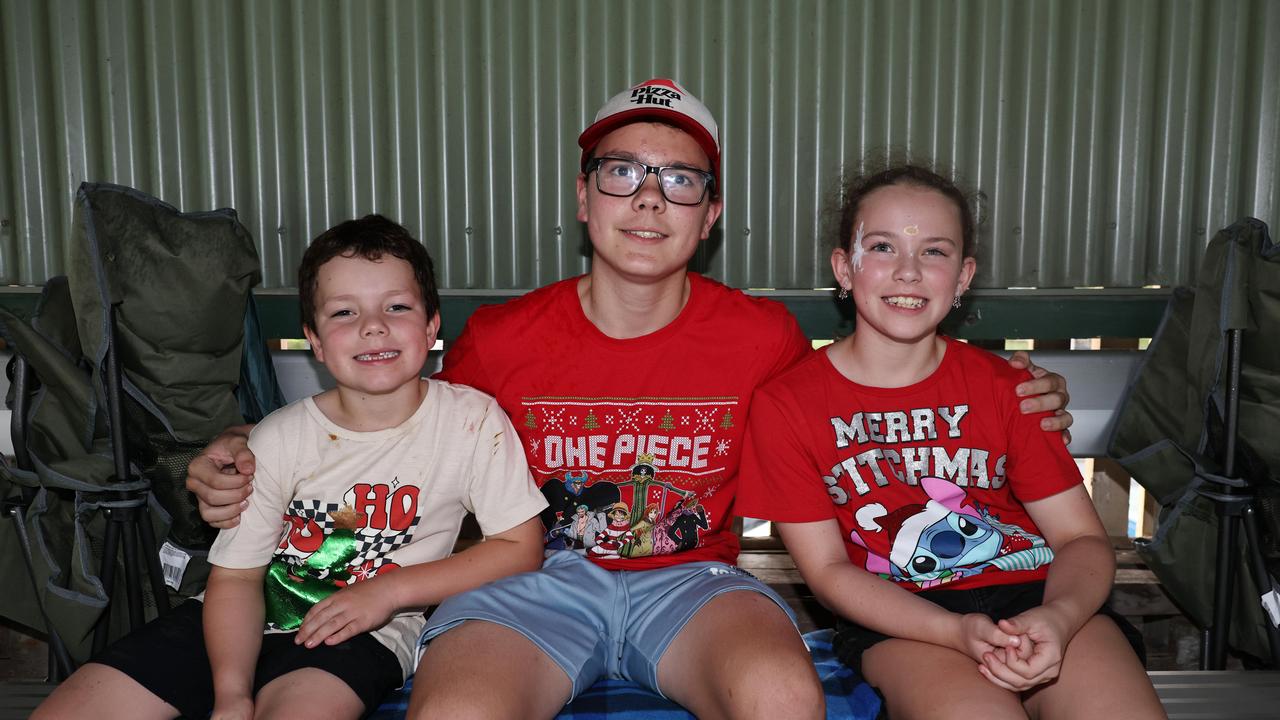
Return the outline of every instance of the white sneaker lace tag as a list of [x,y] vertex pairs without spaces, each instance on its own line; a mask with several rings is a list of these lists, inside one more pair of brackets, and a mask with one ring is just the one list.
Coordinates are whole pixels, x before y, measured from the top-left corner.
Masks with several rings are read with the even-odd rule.
[[165,584],[177,592],[180,588],[181,581],[191,557],[188,553],[166,541],[158,552],[164,577]]
[[1269,618],[1273,626],[1280,627],[1280,594],[1273,579],[1271,590],[1261,596],[1261,603]]

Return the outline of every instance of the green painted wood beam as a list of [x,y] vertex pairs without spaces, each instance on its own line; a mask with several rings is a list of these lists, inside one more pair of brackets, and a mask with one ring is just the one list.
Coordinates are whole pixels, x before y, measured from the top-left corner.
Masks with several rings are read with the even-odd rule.
[[[1169,297],[1168,289],[1109,290],[1097,289],[1066,290],[973,290],[966,296],[960,309],[952,311],[943,323],[944,331],[956,337],[973,340],[1014,338],[1033,339],[1058,339],[1098,337],[1119,338],[1151,337],[1159,324]],[[843,337],[853,331],[852,307],[849,302],[837,303],[829,291],[751,291],[753,295],[770,297],[786,304],[799,321],[805,333],[814,339]]]
[[[1127,291],[1111,290],[976,290],[970,293],[960,309],[952,312],[943,327],[952,335],[967,339],[992,339],[1015,338],[1052,339],[1095,337],[1135,338],[1153,336],[1168,299],[1167,289]],[[830,291],[785,291],[753,290],[748,293],[777,300],[790,308],[808,337],[819,339],[842,337],[852,331],[853,321],[848,303],[838,303]],[[481,305],[500,303],[522,294],[518,291],[442,291],[442,337],[447,341],[457,336],[470,313]],[[257,293],[263,324],[269,337],[301,337],[297,301],[292,293]]]
[[[961,308],[951,313],[943,328],[954,336],[967,339],[995,339],[1010,338],[1055,339],[1094,337],[1123,338],[1152,337],[1159,323],[1170,292],[1166,289],[1140,290],[977,290],[970,292]],[[804,332],[813,339],[839,338],[852,331],[853,323],[848,302],[838,303],[830,291],[751,290],[750,294],[780,300],[797,317]],[[267,338],[301,338],[297,295],[290,291],[261,291],[254,294]],[[468,315],[481,305],[499,303],[520,295],[521,291],[453,291],[442,291],[442,336],[447,342],[459,334]],[[0,289],[0,306],[25,317],[31,313],[39,296],[39,288],[13,287]]]
[[20,317],[29,317],[34,310],[42,291],[42,287],[14,286],[0,288],[0,306]]

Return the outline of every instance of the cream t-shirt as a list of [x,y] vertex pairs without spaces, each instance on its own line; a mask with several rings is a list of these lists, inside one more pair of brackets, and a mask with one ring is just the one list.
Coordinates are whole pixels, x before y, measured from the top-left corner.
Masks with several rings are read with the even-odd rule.
[[[257,458],[253,494],[238,526],[220,532],[209,553],[210,563],[227,568],[256,568],[278,560],[296,564],[311,555],[334,530],[335,515],[358,518],[355,532],[357,555],[348,566],[354,583],[403,566],[441,559],[450,555],[465,513],[472,512],[486,537],[503,532],[538,514],[547,503],[532,481],[519,437],[495,399],[467,386],[429,379],[427,396],[412,416],[395,428],[361,433],[337,426],[320,411],[312,398],[301,399],[269,415],[250,433],[249,446]],[[371,634],[396,654],[406,678],[413,669],[418,636],[424,624],[423,607],[403,611]]]

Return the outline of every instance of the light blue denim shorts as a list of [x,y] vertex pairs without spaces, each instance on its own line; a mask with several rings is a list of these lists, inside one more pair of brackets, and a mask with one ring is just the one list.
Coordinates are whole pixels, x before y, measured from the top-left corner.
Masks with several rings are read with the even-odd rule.
[[562,550],[549,555],[540,570],[512,576],[445,600],[428,620],[419,643],[419,654],[431,639],[468,620],[482,620],[508,627],[524,635],[558,664],[572,681],[574,698],[602,677],[627,679],[660,694],[657,679],[657,664],[674,638],[699,609],[719,594],[740,590],[754,591],[772,599],[795,622],[794,613],[774,591],[744,570],[718,562],[699,562],[646,571],[606,571],[573,551]]

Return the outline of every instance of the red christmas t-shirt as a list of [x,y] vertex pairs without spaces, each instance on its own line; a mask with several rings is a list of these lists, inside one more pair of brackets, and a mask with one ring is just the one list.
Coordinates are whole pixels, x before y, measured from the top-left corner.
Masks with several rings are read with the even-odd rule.
[[441,379],[472,386],[495,396],[520,434],[535,479],[550,503],[543,515],[548,549],[573,549],[608,569],[647,569],[701,560],[737,561],[738,541],[730,526],[747,414],[754,389],[808,353],[810,347],[792,316],[778,303],[748,296],[691,272],[689,301],[674,321],[654,333],[622,341],[604,335],[585,317],[577,292],[579,277],[558,282],[501,305],[481,308],[471,315],[462,334],[445,355]]
[[1015,385],[1031,376],[992,354],[948,338],[944,357],[938,369],[920,383],[900,388],[867,387],[850,381],[837,371],[824,351],[815,353],[761,388],[755,396],[744,459],[738,507],[740,515],[784,522],[837,520],[851,562],[913,591],[943,587],[949,590],[1043,579],[1053,555],[1023,504],[1058,494],[1082,481],[1058,434],[1039,429],[1040,415],[1022,415]]

